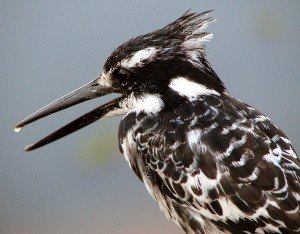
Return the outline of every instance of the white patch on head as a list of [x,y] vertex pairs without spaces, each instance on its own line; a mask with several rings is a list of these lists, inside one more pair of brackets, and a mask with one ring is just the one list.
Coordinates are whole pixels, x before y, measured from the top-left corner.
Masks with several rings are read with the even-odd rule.
[[205,86],[189,80],[183,77],[180,77],[172,79],[169,85],[170,88],[175,91],[181,96],[185,96],[186,97],[191,101],[197,100],[199,96],[204,95],[220,95],[220,93],[212,89],[210,89],[206,87]]
[[121,62],[121,66],[128,68],[138,67],[142,65],[145,60],[149,59],[155,55],[156,54],[158,50],[154,47],[150,47],[140,50],[133,54],[133,56],[122,61]]
[[111,86],[112,84],[111,78],[109,74],[110,73],[105,73],[103,72],[99,78],[98,83],[99,84],[105,86]]

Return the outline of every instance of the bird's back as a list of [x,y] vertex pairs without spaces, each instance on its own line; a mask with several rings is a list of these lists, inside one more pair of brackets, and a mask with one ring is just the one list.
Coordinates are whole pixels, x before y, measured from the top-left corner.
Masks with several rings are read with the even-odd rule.
[[156,200],[162,210],[188,233],[214,233],[218,230],[234,233],[296,233],[300,231],[299,196],[300,186],[299,182],[300,168],[299,160],[289,141],[282,131],[260,112],[224,93],[221,97],[214,95],[204,95],[192,102],[187,101],[172,109],[163,111],[155,115],[132,112],[125,116],[120,125],[119,134],[120,148],[130,165],[138,176],[145,184],[149,192]]

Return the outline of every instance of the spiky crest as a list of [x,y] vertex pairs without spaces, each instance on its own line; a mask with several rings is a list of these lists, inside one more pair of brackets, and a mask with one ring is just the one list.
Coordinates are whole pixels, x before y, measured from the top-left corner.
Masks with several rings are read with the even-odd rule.
[[[141,51],[147,51],[149,47],[155,54],[155,56],[147,55],[147,57],[140,60],[139,62],[143,64],[154,59],[166,60],[172,58],[173,56],[186,58],[190,59],[193,64],[200,65],[200,57],[204,57],[204,42],[208,41],[212,38],[213,34],[204,31],[207,27],[209,23],[213,22],[215,18],[205,17],[212,11],[208,11],[201,13],[195,13],[188,11],[185,14],[173,22],[162,28],[152,32],[134,38],[121,45],[114,51],[105,64],[104,69],[107,71],[118,64],[121,64],[123,60],[127,62],[134,56]],[[135,65],[139,66],[142,65],[138,63]]]

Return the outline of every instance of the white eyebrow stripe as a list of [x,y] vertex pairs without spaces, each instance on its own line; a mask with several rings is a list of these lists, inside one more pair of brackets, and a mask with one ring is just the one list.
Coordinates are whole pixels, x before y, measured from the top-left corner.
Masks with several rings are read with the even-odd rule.
[[212,89],[210,89],[198,83],[191,81],[186,78],[182,77],[178,77],[173,79],[172,79],[169,85],[170,88],[175,91],[181,96],[185,96],[186,97],[191,101],[192,101],[196,100],[199,96],[204,95],[215,95],[219,96],[221,94],[220,93]]
[[129,68],[140,66],[143,62],[143,60],[149,59],[149,58],[154,56],[157,52],[158,50],[154,47],[150,47],[140,50],[133,54],[133,56],[122,61],[121,62],[121,66]]

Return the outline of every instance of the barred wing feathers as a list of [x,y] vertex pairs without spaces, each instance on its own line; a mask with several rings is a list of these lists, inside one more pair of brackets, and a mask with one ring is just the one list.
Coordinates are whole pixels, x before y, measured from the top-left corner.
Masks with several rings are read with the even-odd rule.
[[137,147],[137,152],[141,157],[143,162],[152,172],[150,180],[156,179],[157,184],[161,183],[159,188],[162,194],[167,194],[174,204],[179,205],[181,212],[188,212],[190,220],[199,220],[208,219],[221,230],[233,232],[270,233],[300,232],[299,202],[300,198],[300,165],[299,160],[289,141],[282,131],[266,117],[251,107],[225,94],[222,100],[212,95],[204,96],[202,100],[181,106],[171,112],[161,113],[158,117],[137,118],[137,127],[133,134]]

